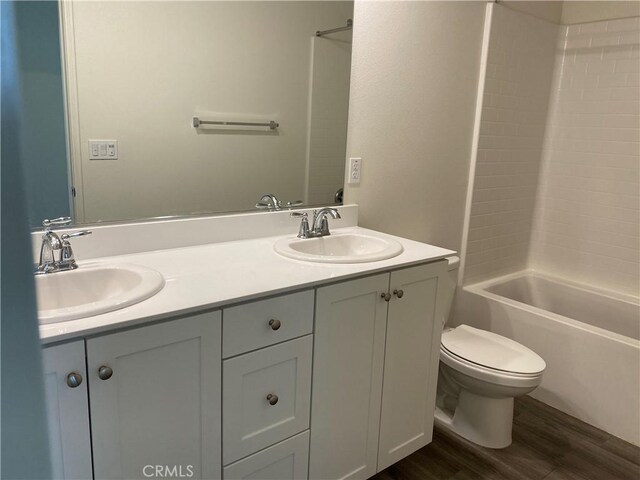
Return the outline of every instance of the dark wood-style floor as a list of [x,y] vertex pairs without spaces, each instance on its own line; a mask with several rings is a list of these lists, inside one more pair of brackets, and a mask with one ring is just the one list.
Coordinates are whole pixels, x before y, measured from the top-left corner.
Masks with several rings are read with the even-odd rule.
[[493,450],[477,446],[451,433],[436,428],[432,443],[372,478],[376,480],[468,480],[472,479],[521,480],[640,480],[640,448],[623,441],[529,397],[516,398],[512,446],[502,450]]

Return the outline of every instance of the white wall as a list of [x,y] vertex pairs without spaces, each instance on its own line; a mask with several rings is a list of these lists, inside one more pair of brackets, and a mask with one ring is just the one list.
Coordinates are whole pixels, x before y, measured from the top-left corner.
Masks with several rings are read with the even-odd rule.
[[360,225],[453,249],[460,249],[481,48],[485,2],[379,2],[356,1],[354,17],[354,37],[347,156],[363,158],[361,185],[345,187],[345,202],[360,204]]
[[521,12],[555,23],[560,23],[563,9],[563,4],[567,3],[560,0],[543,1],[543,0],[526,1],[520,0],[500,0],[500,4]]
[[561,22],[564,24],[574,24],[636,16],[640,16],[640,2],[636,1],[578,1],[568,0],[563,2]]
[[542,171],[532,247],[531,267],[574,280],[635,295],[640,292],[640,142],[640,17],[626,19],[586,23],[562,28],[563,49],[559,52],[556,64],[556,75],[546,136]]
[[[78,197],[84,208],[84,221],[134,218],[194,212],[239,210],[251,208],[263,192],[276,193],[283,201],[303,199],[306,182],[311,40],[316,30],[341,26],[352,15],[350,2],[73,2],[80,133],[82,188]],[[278,120],[281,126],[276,134],[261,132],[247,133],[195,130],[190,124],[193,114],[224,120]],[[118,161],[88,161],[88,139],[117,139],[120,145]]]
[[485,85],[480,123],[480,130],[464,272],[464,283],[470,283],[527,268],[532,225],[550,89],[552,77],[558,27],[554,24],[497,4],[493,8]]

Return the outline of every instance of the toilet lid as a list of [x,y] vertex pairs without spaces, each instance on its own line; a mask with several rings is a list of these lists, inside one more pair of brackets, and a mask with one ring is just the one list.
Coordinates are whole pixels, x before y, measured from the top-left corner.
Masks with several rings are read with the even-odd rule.
[[461,325],[453,329],[443,332],[442,337],[442,346],[451,353],[470,362],[490,368],[503,371],[524,374],[536,374],[542,372],[546,366],[544,360],[534,352],[526,347],[508,338],[483,330],[478,329],[465,325]]

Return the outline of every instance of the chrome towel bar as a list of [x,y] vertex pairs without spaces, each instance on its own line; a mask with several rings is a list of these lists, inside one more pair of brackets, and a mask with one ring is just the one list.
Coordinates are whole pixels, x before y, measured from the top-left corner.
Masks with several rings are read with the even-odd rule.
[[345,26],[327,30],[321,31],[316,31],[315,36],[320,37],[321,37],[328,34],[351,30],[353,26],[353,21],[352,19],[348,19]]
[[226,121],[222,121],[202,120],[198,117],[193,117],[192,124],[194,128],[198,128],[202,125],[211,125],[234,126],[250,126],[267,127],[271,130],[275,130],[279,127],[279,123],[272,120],[268,122],[264,123],[248,122]]

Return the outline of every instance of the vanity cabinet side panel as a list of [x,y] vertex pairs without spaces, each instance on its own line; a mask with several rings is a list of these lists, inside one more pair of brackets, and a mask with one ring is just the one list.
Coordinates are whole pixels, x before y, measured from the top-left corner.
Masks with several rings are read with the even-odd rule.
[[[85,348],[83,339],[70,343],[43,348],[43,359],[46,406],[48,422],[52,469],[52,479],[89,479],[93,477],[92,468],[88,400],[85,361]],[[75,376],[68,380],[70,374]]]
[[[221,312],[211,312],[87,340],[88,369],[95,475],[97,479],[132,479],[145,478],[157,466],[176,467],[175,476],[192,474],[193,478],[221,478]],[[110,367],[113,375],[99,374],[102,366]]]
[[389,274],[381,274],[317,289],[314,353],[312,407],[309,478],[321,480],[360,478],[367,478],[376,473],[387,308],[387,304],[380,295],[388,291]]
[[431,442],[432,438],[442,321],[442,296],[445,283],[446,261],[391,272],[390,290],[392,297],[389,306],[386,341],[378,465],[378,471],[382,470]]

